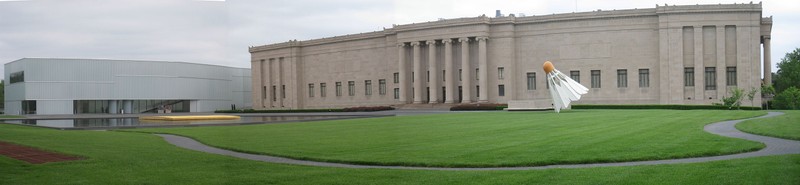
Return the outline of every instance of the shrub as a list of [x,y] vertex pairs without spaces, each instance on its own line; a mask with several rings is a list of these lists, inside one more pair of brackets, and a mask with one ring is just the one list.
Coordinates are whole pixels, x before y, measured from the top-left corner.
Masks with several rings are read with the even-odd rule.
[[785,90],[784,91],[777,94],[774,99],[773,104],[775,108],[782,109],[800,109],[800,89],[794,87],[790,87]]
[[464,104],[460,105],[454,106],[449,109],[452,111],[473,111],[484,110],[482,111],[489,110],[502,110],[508,107],[508,105],[506,104]]
[[394,110],[394,107],[382,106],[377,106],[375,107],[355,107],[340,109],[294,109],[272,110],[256,110],[252,109],[236,110],[216,110],[215,113],[302,113],[325,112],[372,112],[377,111]]
[[371,112],[380,111],[393,110],[396,108],[385,106],[376,106],[374,107],[352,107],[343,109],[343,112]]

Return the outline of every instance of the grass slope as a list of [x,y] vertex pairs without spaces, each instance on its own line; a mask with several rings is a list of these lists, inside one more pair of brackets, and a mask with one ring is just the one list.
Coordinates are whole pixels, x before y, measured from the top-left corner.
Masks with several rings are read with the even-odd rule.
[[737,111],[703,110],[688,111],[672,110],[573,110],[558,114],[551,112],[494,112],[392,117],[283,124],[218,127],[146,129],[141,131],[179,134],[191,137],[210,145],[246,152],[267,154],[301,159],[362,164],[386,165],[465,167],[510,166],[530,166],[556,164],[588,163],[664,159],[727,154],[755,150],[764,147],[760,143],[714,135],[703,131],[703,126],[713,122],[751,117],[765,114],[760,111]]
[[764,119],[750,120],[737,124],[736,128],[745,132],[756,134],[776,137],[796,140],[800,140],[800,111],[796,110],[784,110],[785,115],[776,117]]
[[692,164],[574,169],[564,169],[521,171],[436,171],[328,168],[282,165],[251,161],[181,149],[164,142],[161,138],[149,134],[120,132],[88,131],[65,131],[10,125],[0,125],[0,140],[87,157],[85,160],[34,165],[0,156],[0,184],[349,184],[539,184],[776,184],[800,184],[800,155],[776,156]]

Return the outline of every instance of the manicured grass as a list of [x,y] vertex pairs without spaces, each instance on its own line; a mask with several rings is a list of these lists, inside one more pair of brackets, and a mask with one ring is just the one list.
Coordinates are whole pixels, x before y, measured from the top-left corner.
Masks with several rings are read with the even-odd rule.
[[178,134],[191,137],[210,145],[240,151],[273,155],[302,159],[360,164],[387,165],[460,167],[520,166],[648,160],[731,154],[763,148],[761,143],[714,135],[703,131],[703,126],[713,122],[751,117],[766,114],[762,111],[680,110],[573,110],[560,113],[547,112],[494,112],[392,117],[298,123],[223,127],[144,129],[140,131]]
[[615,167],[518,171],[438,171],[416,170],[352,169],[313,167],[275,164],[245,160],[187,150],[170,145],[157,136],[140,133],[96,131],[65,131],[10,125],[0,125],[0,140],[87,157],[85,160],[34,165],[0,156],[0,184],[733,184],[800,184],[800,155],[790,155],[690,164],[625,167]]
[[736,128],[745,132],[756,134],[776,137],[796,140],[800,140],[800,111],[796,110],[784,110],[784,115],[771,118],[764,119],[750,120],[737,124]]
[[170,145],[157,136],[140,133],[92,131],[65,131],[10,125],[0,125],[0,140],[86,157],[85,160],[35,165],[0,156],[0,184],[777,184],[800,184],[800,155],[789,155],[691,164],[573,169],[532,170],[526,171],[438,171],[416,170],[350,169],[313,167],[272,164],[186,150]]

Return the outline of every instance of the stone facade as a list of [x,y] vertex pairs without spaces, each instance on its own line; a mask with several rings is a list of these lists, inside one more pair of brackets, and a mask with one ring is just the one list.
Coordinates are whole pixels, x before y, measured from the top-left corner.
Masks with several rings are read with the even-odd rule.
[[[519,17],[512,16],[491,18],[485,16],[443,20],[395,26],[379,31],[303,41],[292,41],[248,48],[252,59],[253,107],[257,109],[302,109],[405,104],[444,103],[506,103],[510,101],[551,101],[541,66],[544,61],[552,61],[555,67],[591,89],[577,104],[708,104],[720,102],[723,96],[728,96],[731,88],[751,89],[761,87],[760,50],[763,42],[768,62],[771,18],[762,18],[762,4],[725,4],[717,5],[656,6],[656,8],[588,12]],[[759,105],[761,100],[757,99],[752,103]]]

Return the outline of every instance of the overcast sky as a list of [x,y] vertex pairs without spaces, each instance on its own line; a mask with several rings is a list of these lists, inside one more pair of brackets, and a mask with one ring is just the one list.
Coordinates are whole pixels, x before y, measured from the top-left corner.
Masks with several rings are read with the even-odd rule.
[[[283,42],[293,39],[304,40],[365,32],[378,31],[396,24],[432,21],[441,18],[473,17],[481,15],[493,16],[496,9],[505,13],[535,15],[617,9],[654,8],[656,4],[691,4],[750,3],[750,1],[630,0],[602,1],[570,0],[403,0],[389,1],[367,0],[238,0],[216,1],[166,0],[44,0],[16,1],[0,0],[0,62],[5,63],[26,57],[122,59],[179,61],[239,67],[250,67],[247,47]],[[772,65],[776,64],[788,52],[800,46],[800,4],[795,0],[767,0],[763,6],[763,16],[774,16],[772,36]]]

